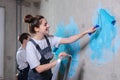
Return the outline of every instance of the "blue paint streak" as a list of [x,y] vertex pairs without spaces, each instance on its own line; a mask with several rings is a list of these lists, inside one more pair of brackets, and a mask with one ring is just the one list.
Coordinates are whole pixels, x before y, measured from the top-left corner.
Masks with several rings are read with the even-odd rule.
[[116,35],[117,34],[115,39],[114,42],[115,42],[112,48],[112,52],[115,53],[117,53],[119,48],[120,48],[120,36],[118,32],[119,30],[120,32],[120,27],[116,26],[117,31]]
[[[72,55],[72,60],[70,68],[69,77],[75,76],[74,75],[76,71],[77,65],[78,67],[78,62],[80,55],[78,53],[80,50],[80,41],[79,40],[75,42],[70,44],[64,44],[60,45],[58,49],[54,48],[53,51],[53,53],[54,51],[57,57],[59,53],[62,52],[66,52],[71,55]],[[56,33],[55,35],[61,37],[65,37],[63,38],[68,37],[69,37],[79,33],[79,30],[77,24],[75,23],[73,18],[70,18],[70,23],[68,25],[64,25],[64,22],[60,22],[62,23],[58,24],[57,28]]]
[[[104,64],[112,60],[113,58],[113,54],[114,56],[117,49],[118,51],[116,44],[113,44],[113,40],[115,39],[117,34],[117,30],[115,24],[116,21],[113,15],[112,17],[109,12],[104,9],[100,9],[98,13],[98,17],[95,22],[96,22],[97,25],[99,25],[99,27],[95,33],[91,35],[93,36],[89,37],[91,38],[90,41],[89,46],[91,50],[90,59],[95,65]],[[117,42],[117,44],[119,43],[120,45],[120,42]]]

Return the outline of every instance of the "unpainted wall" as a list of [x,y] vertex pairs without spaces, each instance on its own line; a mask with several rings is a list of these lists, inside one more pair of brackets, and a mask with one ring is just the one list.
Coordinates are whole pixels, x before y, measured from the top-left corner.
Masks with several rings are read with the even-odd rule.
[[[4,44],[4,64],[0,64],[0,65],[4,65],[4,75],[3,79],[6,80],[17,80],[15,79],[16,73],[16,56],[15,58],[17,48],[21,45],[19,45],[19,41],[18,44],[17,46],[16,42],[19,40],[17,40],[18,33],[19,34],[23,32],[28,32],[27,25],[28,24],[24,24],[23,21],[24,16],[29,13],[30,14],[34,15],[38,14],[39,8],[35,6],[34,5],[32,1],[26,1],[22,2],[22,10],[21,21],[23,22],[19,23],[16,23],[16,0],[0,0],[0,7],[4,7],[5,9],[5,20],[4,35],[4,41],[5,39]],[[18,25],[22,25],[20,26],[19,26],[17,31],[18,31],[16,34],[16,24]],[[20,20],[20,18],[17,19]],[[22,1],[24,0],[20,0]],[[21,32],[20,30],[21,28]]]

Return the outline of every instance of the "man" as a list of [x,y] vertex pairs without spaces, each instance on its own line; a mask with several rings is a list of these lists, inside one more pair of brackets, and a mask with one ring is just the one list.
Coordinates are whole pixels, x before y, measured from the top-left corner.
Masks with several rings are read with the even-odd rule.
[[19,35],[18,40],[20,41],[21,45],[17,52],[16,56],[17,64],[17,68],[19,72],[18,75],[18,80],[27,80],[29,68],[29,66],[26,59],[26,48],[27,42],[28,42],[30,38],[30,34],[26,33],[21,33],[23,34]]

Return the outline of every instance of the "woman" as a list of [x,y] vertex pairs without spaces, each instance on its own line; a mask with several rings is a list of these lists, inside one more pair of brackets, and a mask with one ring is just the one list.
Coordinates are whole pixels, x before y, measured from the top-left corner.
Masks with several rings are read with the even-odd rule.
[[[30,15],[26,15],[24,19],[27,24],[28,22],[29,26],[29,30],[32,36],[33,36],[27,44],[26,50],[27,54],[27,60],[30,66],[30,70],[28,76],[28,80],[51,80],[52,76],[51,69],[52,68],[56,65],[56,61],[50,62],[50,61],[53,57],[52,50],[50,50],[54,47],[58,47],[60,43],[61,44],[66,44],[74,42],[79,39],[83,37],[86,34],[94,32],[96,30],[95,28],[91,28],[87,30],[80,34],[75,35],[68,38],[62,38],[50,35],[49,34],[49,30],[50,26],[48,24],[46,20],[43,16],[38,15],[34,17]],[[67,54],[63,52],[59,54],[59,58],[61,56],[66,56]]]

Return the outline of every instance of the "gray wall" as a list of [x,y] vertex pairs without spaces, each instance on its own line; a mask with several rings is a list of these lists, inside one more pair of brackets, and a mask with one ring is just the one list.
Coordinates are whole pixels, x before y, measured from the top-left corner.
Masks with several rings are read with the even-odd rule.
[[[11,15],[14,14],[15,14],[15,1],[11,0],[12,1],[8,0],[3,0],[1,2],[0,0],[0,5],[4,7],[5,7],[5,19],[6,17],[5,22],[5,29],[4,36],[5,34],[4,39],[5,37],[4,41],[5,39],[4,44],[4,57],[5,61],[4,59],[5,64],[1,64],[5,66],[4,69],[4,77],[6,77],[6,80],[11,79],[11,80],[14,78],[12,77],[16,75],[12,74],[15,73],[15,66],[12,65],[15,65],[15,53],[16,41],[15,37],[16,39],[16,34],[15,33],[16,29],[16,25],[15,22],[16,24],[15,18],[16,20],[15,15]],[[7,1],[8,3],[5,2]]]
[[[0,37],[1,35],[0,44],[0,64],[4,64],[4,55],[3,57],[4,53],[4,29],[5,25],[4,27],[5,24],[4,23],[5,19],[4,21],[5,17],[4,19],[5,15],[4,17],[5,11],[3,7],[0,7],[0,17],[1,15],[0,21],[1,25],[0,23]],[[4,65],[0,65],[0,79],[3,78],[3,73]]]
[[[22,20],[21,20],[22,26],[19,26],[18,28],[18,32],[16,35],[16,0],[0,0],[0,7],[4,7],[5,9],[5,20],[4,35],[4,64],[0,64],[0,65],[4,65],[4,80],[15,80],[16,68],[16,61],[15,57],[16,53],[16,49],[20,46],[16,44],[17,40],[16,41],[18,34],[19,34],[23,32],[27,32],[27,27],[26,27],[27,25],[23,23],[23,20]],[[34,5],[34,2],[31,1],[27,2],[29,1],[24,1],[22,4],[22,18],[20,19],[24,19],[23,18],[26,14],[30,13],[28,14],[34,14],[32,15],[38,14],[39,8]],[[20,25],[20,23],[17,24]],[[22,29],[21,31],[19,30]]]
[[[51,33],[54,34],[57,24],[64,20],[65,24],[69,24],[69,19],[71,16],[73,17],[75,21],[79,26],[80,31],[83,31],[89,27],[92,26],[92,20],[93,16],[99,7],[107,9],[111,11],[111,12],[115,17],[117,21],[117,25],[120,25],[120,18],[119,14],[120,10],[120,1],[118,0],[99,0],[41,0],[40,14],[44,15],[48,21],[48,22],[51,27]],[[91,63],[90,59],[85,55],[87,49],[88,51],[88,45],[86,45],[80,52],[81,55],[80,56],[79,65],[76,74],[71,80],[119,80],[120,78],[120,64],[119,60],[120,56],[119,51],[117,52],[117,56],[114,56],[112,60],[112,61],[109,62],[101,66],[97,66]],[[85,37],[81,39],[81,46],[83,46],[87,43],[89,39],[88,36],[85,36]],[[120,51],[120,48],[119,49]]]

